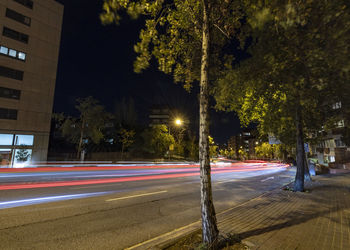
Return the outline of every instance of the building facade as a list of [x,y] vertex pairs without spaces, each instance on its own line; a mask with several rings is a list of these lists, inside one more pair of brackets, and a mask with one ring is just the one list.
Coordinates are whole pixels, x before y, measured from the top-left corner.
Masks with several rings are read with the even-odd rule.
[[50,125],[54,94],[63,14],[63,6],[53,0],[0,0],[0,158],[2,165],[13,165],[17,163],[29,161],[46,161],[47,153],[50,129]]
[[151,127],[157,125],[165,125],[169,126],[170,119],[171,115],[171,111],[169,107],[165,105],[155,105],[150,109],[149,120],[149,126]]
[[334,103],[333,103],[327,113],[327,118],[332,118],[334,123],[332,128],[325,131],[319,131],[318,137],[322,138],[319,143],[315,145],[311,145],[311,153],[318,158],[317,159],[320,164],[324,164],[341,165],[346,163],[350,163],[350,146],[346,144],[344,136],[346,137],[346,130],[348,130],[349,126],[348,122],[349,118],[349,103],[339,101]]

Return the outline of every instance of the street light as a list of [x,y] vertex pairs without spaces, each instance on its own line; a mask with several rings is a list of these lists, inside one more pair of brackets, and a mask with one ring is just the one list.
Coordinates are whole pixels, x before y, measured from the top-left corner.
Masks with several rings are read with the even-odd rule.
[[178,119],[175,120],[175,124],[178,126],[181,126],[183,122],[182,120],[178,118]]
[[[174,124],[178,127],[181,127],[183,125],[183,121],[179,118],[177,118],[174,120]],[[169,159],[170,161],[170,156],[171,152],[173,149],[174,145],[172,144],[170,145],[169,146]],[[171,127],[169,123],[169,135],[171,135],[170,130]]]

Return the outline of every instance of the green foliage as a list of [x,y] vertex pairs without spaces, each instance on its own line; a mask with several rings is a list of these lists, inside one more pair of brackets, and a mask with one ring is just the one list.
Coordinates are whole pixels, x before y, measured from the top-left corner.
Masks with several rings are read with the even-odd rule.
[[[203,5],[202,1],[194,0],[175,0],[171,1],[157,0],[140,0],[136,1],[124,0],[104,0],[103,12],[100,16],[101,21],[105,24],[113,23],[119,24],[121,19],[121,12],[126,11],[131,18],[136,18],[142,15],[145,19],[145,26],[140,32],[139,36],[140,40],[133,48],[138,55],[134,64],[134,68],[135,72],[140,72],[148,67],[152,56],[158,61],[158,69],[164,73],[173,75],[175,82],[185,82],[185,86],[188,90],[193,82],[200,79],[200,75],[202,36],[202,17]],[[210,59],[212,63],[210,72],[213,78],[217,73],[221,66],[226,65],[233,59],[232,56],[219,56],[222,48],[236,33],[240,26],[243,15],[242,10],[241,1],[213,1],[210,6],[210,20],[212,44]]]
[[30,157],[30,153],[29,153],[28,149],[22,149],[24,148],[20,149],[16,152],[16,158],[18,162],[24,162],[28,161]]
[[247,5],[248,23],[246,30],[250,31],[253,37],[253,44],[249,51],[252,55],[251,59],[242,62],[240,66],[231,70],[219,80],[215,93],[218,109],[237,111],[242,122],[246,125],[253,121],[259,122],[259,130],[265,134],[272,132],[283,142],[289,145],[293,144],[295,140],[295,116],[297,108],[301,106],[303,121],[303,127],[308,132],[319,130],[326,120],[325,113],[325,104],[344,98],[344,94],[349,92],[349,50],[350,28],[349,1],[321,1],[317,0],[303,1],[285,1],[264,1]]
[[248,159],[248,151],[247,153],[244,149],[240,148],[239,147],[238,154],[238,158],[242,160],[244,160]]
[[255,147],[256,156],[260,158],[272,158],[273,154],[273,145],[270,144],[266,142],[262,143],[262,144]]
[[214,139],[210,136],[209,137],[209,152],[210,158],[216,157],[218,153],[217,150],[218,152],[218,147],[219,146],[215,145]]
[[[188,91],[191,87],[193,82],[200,80],[200,105],[201,109],[200,122],[200,148],[201,168],[210,180],[210,168],[208,147],[209,125],[208,121],[209,81],[216,78],[222,69],[232,61],[233,56],[225,56],[224,47],[236,33],[240,26],[243,15],[241,11],[241,1],[175,0],[166,1],[162,0],[104,0],[103,11],[100,17],[103,23],[120,22],[120,12],[125,11],[133,18],[143,15],[145,22],[145,27],[140,32],[140,40],[133,48],[138,55],[134,64],[134,72],[140,72],[148,67],[152,58],[156,59],[159,70],[167,74],[172,74],[175,82],[183,82]],[[201,189],[201,200],[203,208],[203,218],[210,226],[203,229],[204,240],[210,243],[215,242],[218,233],[211,193],[211,186],[203,182],[206,187]]]
[[142,135],[144,142],[144,147],[145,151],[155,155],[159,157],[164,157],[167,152],[168,152],[169,148],[170,145],[175,143],[173,136],[169,134],[166,125],[156,125],[144,131]]
[[229,149],[220,149],[219,152],[220,155],[225,157],[227,158],[234,159],[236,154],[234,151],[235,150]]
[[129,130],[122,128],[121,128],[119,132],[120,138],[121,144],[122,142],[122,147],[123,151],[132,145],[134,142],[135,131],[133,130]]
[[195,135],[189,134],[188,138],[185,142],[185,149],[186,149],[188,153],[188,157],[193,160],[197,161],[199,158],[199,148],[198,141]]
[[62,114],[56,115],[55,114],[55,118],[61,121],[60,129],[64,137],[71,142],[75,144],[79,144],[82,140],[86,139],[98,144],[104,136],[102,131],[104,127],[106,122],[110,116],[105,110],[103,106],[99,105],[97,100],[90,96],[91,97],[77,99],[77,103],[76,108],[80,114],[78,118],[69,116],[64,118]]

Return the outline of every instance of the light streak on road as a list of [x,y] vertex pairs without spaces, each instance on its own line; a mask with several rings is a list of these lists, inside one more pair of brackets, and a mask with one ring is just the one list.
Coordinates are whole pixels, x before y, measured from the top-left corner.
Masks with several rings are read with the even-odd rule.
[[67,200],[71,199],[84,198],[103,195],[111,193],[114,193],[111,191],[107,192],[99,192],[89,193],[75,194],[65,195],[53,196],[34,198],[26,199],[14,200],[10,201],[0,202],[0,209],[22,206],[37,204],[56,201]]
[[[91,177],[97,177],[95,172],[95,174],[87,173],[83,177],[81,172],[70,172],[73,180],[61,181],[48,181],[29,183],[12,183],[0,185],[0,190],[28,189],[35,188],[61,187],[66,186],[73,186],[86,185],[99,184],[112,183],[138,181],[164,179],[184,177],[195,176],[199,176],[199,167],[191,168],[181,168],[183,169],[175,168],[169,168],[165,170],[163,168],[156,170],[152,168],[148,171],[142,171],[135,174],[135,170],[122,173],[121,172],[117,178],[109,178],[91,179]],[[212,167],[212,175],[218,174],[240,172],[247,172],[248,174],[257,171],[257,172],[266,171],[278,171],[284,169],[288,165],[271,163],[259,163],[249,164],[241,163],[238,165],[233,163],[229,168],[228,166],[222,167]],[[77,177],[86,178],[82,180],[76,180]],[[57,175],[57,173],[53,173],[53,175]],[[67,176],[67,173],[63,174]],[[106,176],[106,173],[102,174]]]

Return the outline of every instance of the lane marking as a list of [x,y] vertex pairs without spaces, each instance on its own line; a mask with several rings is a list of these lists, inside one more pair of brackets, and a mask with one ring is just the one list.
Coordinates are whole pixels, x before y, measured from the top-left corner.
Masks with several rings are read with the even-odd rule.
[[[234,180],[228,180],[224,181],[216,182],[217,184],[226,183],[236,181]],[[215,182],[214,182],[214,183],[215,183]]]
[[271,179],[274,179],[274,177],[269,177],[260,181],[263,182],[264,182]]
[[157,194],[168,192],[167,190],[165,190],[156,192],[142,194],[136,195],[128,196],[116,198],[105,200],[109,202],[112,201],[127,199],[138,197],[147,196]]
[[197,221],[193,223],[187,225],[173,230],[164,234],[160,235],[156,237],[145,241],[130,247],[124,249],[126,250],[130,250],[135,249],[144,245],[168,236],[181,231],[184,230],[188,229],[192,227],[198,228],[196,227],[200,226],[200,221]]
[[[129,250],[136,249],[143,246],[155,241],[160,240],[165,237],[169,236],[176,232],[181,233],[180,231],[183,230],[189,229],[189,228],[197,226],[197,228],[202,225],[201,224],[201,220],[197,221],[182,227],[175,229],[171,231],[158,236],[142,242],[127,248],[125,248],[125,250]],[[241,207],[255,200],[259,200],[260,199],[268,193],[270,193],[273,191],[266,191],[268,192],[264,192],[256,197],[246,201],[242,203],[222,211],[216,214],[217,219],[219,218],[217,217],[226,213],[239,207]],[[280,188],[278,188],[274,190],[278,190]],[[290,184],[291,182],[287,183]]]

